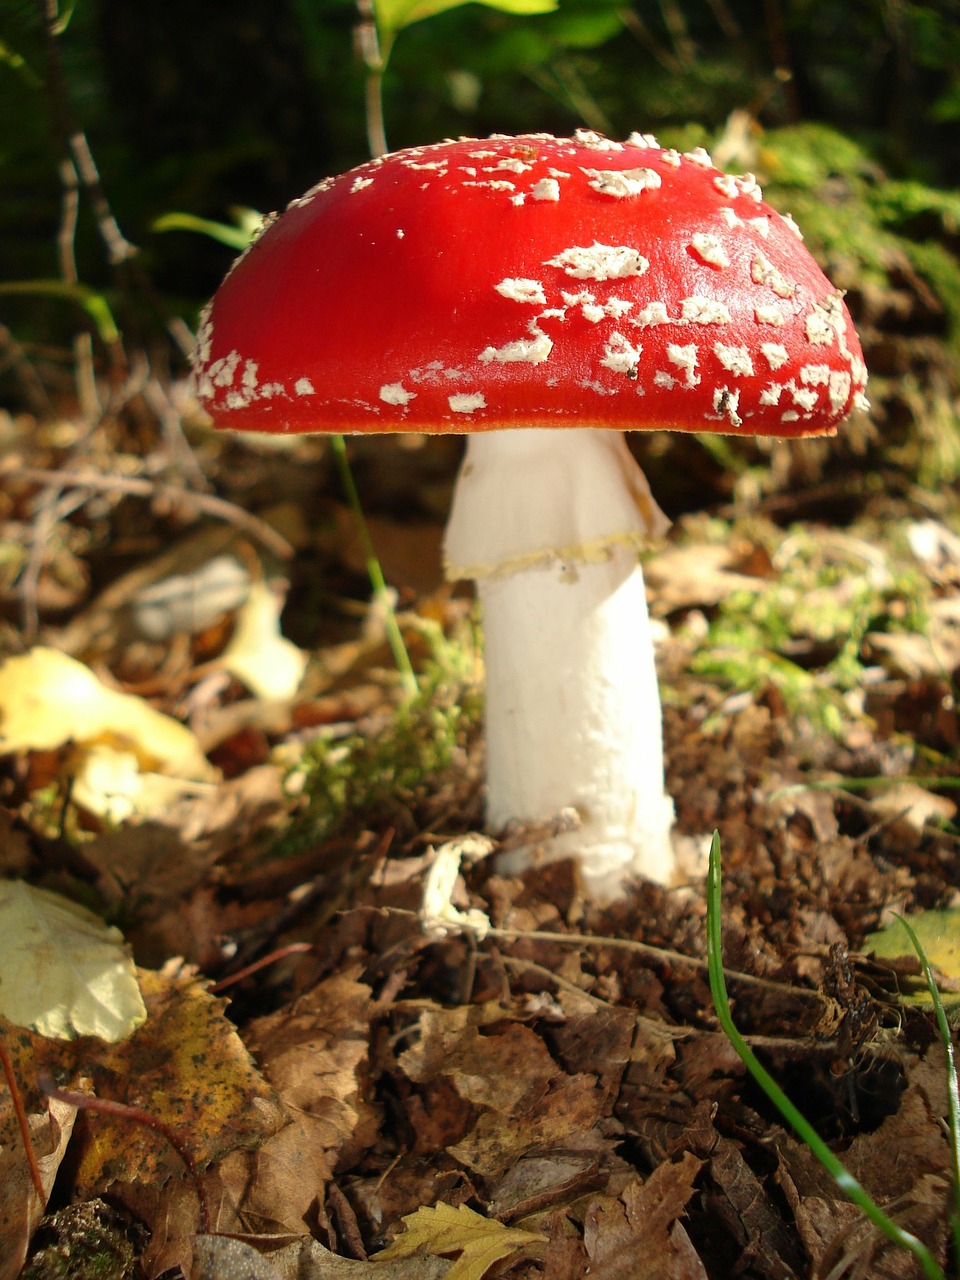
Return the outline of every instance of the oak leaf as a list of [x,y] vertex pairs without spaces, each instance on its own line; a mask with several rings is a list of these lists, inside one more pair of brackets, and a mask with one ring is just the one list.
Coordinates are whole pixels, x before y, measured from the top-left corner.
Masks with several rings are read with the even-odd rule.
[[486,1218],[462,1204],[456,1207],[444,1204],[433,1207],[422,1207],[403,1219],[407,1230],[376,1256],[376,1262],[410,1257],[421,1252],[433,1257],[459,1252],[460,1257],[446,1273],[445,1280],[479,1280],[495,1262],[531,1244],[546,1243],[549,1238],[541,1234],[507,1227],[497,1221]]

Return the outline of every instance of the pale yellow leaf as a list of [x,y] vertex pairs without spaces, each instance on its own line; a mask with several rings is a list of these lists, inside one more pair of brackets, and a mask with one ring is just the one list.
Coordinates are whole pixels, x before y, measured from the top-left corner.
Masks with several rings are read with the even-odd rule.
[[71,797],[78,805],[115,826],[131,818],[159,817],[169,812],[170,806],[180,798],[214,788],[215,784],[171,777],[155,772],[142,772],[134,752],[119,750],[101,742],[84,751],[72,779]]
[[141,768],[191,780],[213,780],[216,775],[191,731],[174,719],[155,710],[140,697],[115,691],[104,685],[88,667],[64,653],[45,647],[38,647],[23,655],[9,658],[0,666],[0,754],[37,750],[55,750],[69,742],[86,745],[100,740],[129,747],[136,755]]
[[60,896],[16,881],[0,882],[0,1013],[10,1021],[51,1038],[70,1039],[79,1035],[93,1035],[111,1043],[125,1038],[145,1020],[146,1013],[132,961],[126,951],[119,931],[104,924],[96,915]]
[[448,842],[438,848],[425,880],[421,907],[419,915],[425,932],[434,937],[443,937],[452,932],[469,930],[479,939],[484,938],[491,927],[489,918],[479,909],[471,908],[464,913],[453,904],[453,895],[458,886],[461,858],[465,852],[484,857],[492,851],[493,843],[487,837],[472,835],[460,839]]
[[247,599],[237,614],[234,632],[220,659],[221,664],[258,698],[276,700],[289,699],[295,694],[305,670],[307,657],[298,647],[281,635],[279,620],[284,602],[264,582],[251,585]]
[[376,1261],[408,1257],[420,1252],[433,1256],[459,1252],[460,1257],[446,1274],[445,1280],[479,1280],[495,1262],[528,1245],[548,1241],[545,1235],[506,1227],[494,1220],[485,1218],[464,1205],[456,1207],[440,1204],[434,1207],[423,1207],[403,1218],[407,1230],[376,1256]]

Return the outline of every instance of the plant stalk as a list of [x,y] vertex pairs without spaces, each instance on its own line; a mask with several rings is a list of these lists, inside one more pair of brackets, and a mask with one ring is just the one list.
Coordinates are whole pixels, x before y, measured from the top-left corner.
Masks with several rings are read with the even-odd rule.
[[798,1110],[761,1064],[738,1031],[733,1021],[726,989],[722,959],[721,902],[721,853],[719,833],[715,830],[710,851],[707,894],[707,946],[710,989],[718,1019],[729,1041],[752,1077],[783,1117],[832,1177],[837,1185],[890,1241],[901,1246],[916,1258],[926,1280],[946,1280],[944,1273],[926,1245],[887,1216],[862,1185],[846,1168],[810,1123]]
[[373,599],[382,611],[387,640],[400,676],[405,698],[412,699],[418,691],[417,679],[406,648],[393,605],[369,531],[351,469],[343,435],[335,434],[330,437],[341,483],[356,524],[364,556],[366,570],[373,590]]

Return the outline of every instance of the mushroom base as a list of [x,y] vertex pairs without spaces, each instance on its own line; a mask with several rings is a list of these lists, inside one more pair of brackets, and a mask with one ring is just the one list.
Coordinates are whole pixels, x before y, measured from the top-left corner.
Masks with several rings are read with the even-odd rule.
[[675,859],[670,838],[675,809],[664,789],[661,715],[643,579],[634,551],[614,547],[601,563],[557,563],[501,578],[482,579],[477,586],[483,608],[487,670],[486,721],[488,761],[488,827],[495,832],[511,822],[544,823],[572,806],[580,817],[579,828],[499,856],[498,869],[512,875],[539,863],[575,857],[586,893],[598,901],[617,897],[631,873],[666,884],[674,877]]

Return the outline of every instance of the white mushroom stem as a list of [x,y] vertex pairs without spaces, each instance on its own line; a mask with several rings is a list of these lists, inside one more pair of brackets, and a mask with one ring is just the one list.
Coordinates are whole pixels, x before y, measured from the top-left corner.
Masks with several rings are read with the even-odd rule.
[[540,825],[572,806],[580,816],[580,828],[554,836],[543,846],[528,846],[502,856],[500,868],[512,874],[536,863],[571,856],[577,859],[585,891],[598,900],[614,899],[631,873],[667,883],[676,871],[670,836],[674,813],[664,789],[661,717],[651,633],[637,546],[667,525],[620,433],[611,431],[519,429],[472,435],[458,483],[445,546],[450,577],[475,577],[483,610],[486,654],[487,822],[494,832],[512,821]]

